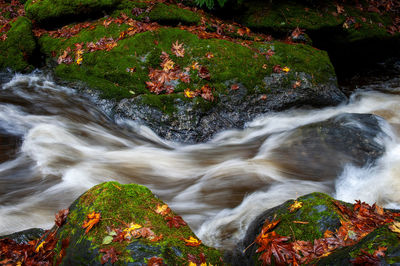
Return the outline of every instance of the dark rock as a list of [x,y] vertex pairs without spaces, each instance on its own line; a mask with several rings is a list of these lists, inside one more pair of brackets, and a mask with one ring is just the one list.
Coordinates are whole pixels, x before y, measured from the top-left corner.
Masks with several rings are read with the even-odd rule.
[[215,106],[208,111],[204,111],[196,106],[195,102],[189,102],[176,99],[174,103],[177,111],[172,114],[168,114],[164,113],[160,110],[141,103],[141,96],[131,99],[122,100],[114,109],[117,118],[129,118],[148,126],[160,136],[169,140],[187,143],[205,142],[219,132],[229,129],[240,129],[244,127],[245,123],[263,114],[273,111],[280,111],[295,107],[306,106],[319,107],[337,105],[347,100],[345,95],[337,88],[335,80],[331,80],[330,84],[312,85],[310,76],[304,73],[298,73],[298,77],[301,81],[301,85],[294,90],[290,85],[285,85],[285,74],[273,74],[264,78],[265,88],[270,91],[265,100],[262,93],[253,94],[248,92],[244,86],[239,83],[239,89],[231,92],[225,95],[221,94],[219,99]]
[[[371,114],[353,114],[345,113],[324,121],[306,125],[293,130],[286,138],[280,146],[271,151],[273,160],[287,171],[287,173],[295,175],[296,177],[319,180],[332,180],[339,175],[342,170],[344,165],[351,164],[360,167],[373,163],[377,159],[385,153],[384,138],[388,137],[382,130],[380,124],[386,122],[381,118]],[[284,160],[290,155],[291,161]]]
[[27,244],[29,241],[38,239],[39,238],[45,233],[45,230],[38,228],[33,228],[29,229],[18,232],[13,233],[9,235],[1,236],[0,235],[0,239],[8,238],[13,240],[19,244]]

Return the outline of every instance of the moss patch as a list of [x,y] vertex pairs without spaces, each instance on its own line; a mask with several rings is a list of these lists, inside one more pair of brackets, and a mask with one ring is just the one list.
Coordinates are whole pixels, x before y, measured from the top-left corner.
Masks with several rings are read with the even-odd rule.
[[[59,231],[60,240],[57,247],[59,252],[63,239],[70,238],[70,243],[63,261],[66,264],[80,261],[86,263],[98,263],[101,256],[98,249],[113,247],[121,253],[118,263],[123,264],[134,261],[144,263],[150,258],[154,256],[163,258],[165,263],[169,265],[178,265],[187,264],[187,253],[197,256],[201,253],[205,254],[207,261],[215,265],[220,264],[220,251],[201,245],[197,247],[187,247],[182,239],[187,239],[191,236],[196,237],[188,226],[178,228],[169,228],[163,216],[155,212],[157,204],[165,204],[157,198],[146,187],[134,184],[122,185],[116,182],[108,182],[93,187],[72,204],[66,224]],[[130,241],[114,242],[106,245],[102,244],[103,238],[108,235],[107,230],[111,228],[124,228],[131,222],[151,228],[156,235],[164,235],[160,241],[154,242],[141,238]],[[93,211],[101,213],[101,221],[85,235],[82,225],[87,215]],[[138,257],[138,253],[143,254]]]
[[32,19],[41,24],[44,24],[48,22],[57,22],[57,24],[63,24],[62,20],[69,21],[79,19],[79,17],[90,16],[95,15],[99,16],[103,16],[103,12],[111,9],[118,5],[122,0],[71,0],[67,1],[61,0],[30,0],[25,3],[25,8],[27,16]]
[[[368,38],[386,38],[393,37],[387,32],[386,27],[392,24],[392,18],[388,13],[380,14],[373,12],[367,12],[368,4],[364,1],[360,1],[361,7],[363,7],[364,11],[359,10],[353,2],[343,4],[343,13],[337,13],[337,7],[335,2],[325,1],[319,1],[318,3],[310,4],[300,1],[284,0],[286,1],[246,1],[245,6],[247,10],[242,17],[241,22],[250,27],[283,34],[287,34],[297,27],[311,31],[321,30],[325,28],[336,28],[347,36],[344,38],[346,42],[353,42]],[[354,21],[345,24],[348,17],[354,17]]]
[[[143,94],[151,94],[144,83],[149,80],[148,76],[150,67],[160,69],[160,56],[163,51],[168,53],[173,61],[182,69],[188,68],[191,82],[187,84],[177,80],[174,84],[175,89],[174,93],[165,99],[181,98],[185,89],[196,90],[207,84],[215,89],[215,95],[228,94],[230,90],[228,83],[238,82],[242,84],[247,88],[249,93],[254,93],[264,86],[263,78],[272,73],[273,65],[289,66],[291,73],[304,72],[315,78],[315,82],[323,82],[334,76],[334,71],[326,53],[302,44],[292,45],[279,42],[263,43],[256,43],[252,46],[247,47],[233,42],[217,39],[201,39],[196,35],[184,30],[176,28],[161,28],[157,30],[140,33],[119,41],[117,46],[109,51],[98,51],[84,54],[82,65],[72,64],[68,65],[62,64],[56,67],[55,71],[56,75],[66,80],[79,81],[85,82],[88,86],[100,90],[103,97],[119,99],[133,97]],[[117,39],[120,33],[128,28],[128,25],[119,25],[111,23],[107,28],[100,24],[94,29],[84,29],[76,36],[69,39],[56,39],[47,35],[40,38],[39,42],[43,52],[50,58],[54,53],[59,57],[68,46],[73,49],[75,43],[82,43],[95,42],[104,37],[110,37]],[[177,41],[184,44],[185,52],[185,57],[176,57],[171,51],[171,45]],[[201,79],[198,75],[198,70],[191,67],[195,62],[207,68],[211,76],[210,80]],[[261,54],[269,49],[273,49],[276,54],[269,60]],[[154,97],[147,97],[148,102],[154,99],[153,106],[160,106]],[[295,77],[287,74],[289,84]],[[160,110],[173,110],[170,105]],[[130,68],[135,68],[134,73],[126,70]],[[208,52],[212,57],[205,57]]]
[[28,62],[29,57],[32,55],[36,47],[36,43],[32,31],[32,26],[30,20],[25,17],[19,17],[15,22],[11,23],[11,27],[7,33],[7,39],[4,41],[0,41],[0,69],[10,68],[16,71],[29,71],[33,69],[33,68]]

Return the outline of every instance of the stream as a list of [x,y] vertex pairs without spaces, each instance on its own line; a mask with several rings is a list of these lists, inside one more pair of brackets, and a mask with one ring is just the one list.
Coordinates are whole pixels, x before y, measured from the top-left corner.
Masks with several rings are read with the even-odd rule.
[[[339,106],[320,109],[295,109],[277,113],[268,113],[248,123],[244,130],[228,130],[220,133],[207,143],[188,145],[163,140],[149,129],[130,120],[113,120],[108,107],[94,104],[95,100],[70,88],[57,85],[51,78],[40,72],[27,75],[17,74],[11,76],[5,73],[0,76],[0,235],[35,227],[50,228],[54,222],[54,214],[57,210],[66,208],[85,191],[98,183],[114,180],[123,183],[136,183],[146,185],[175,211],[184,218],[195,232],[206,244],[221,248],[229,248],[244,236],[247,226],[260,213],[287,200],[316,191],[325,192],[339,199],[351,202],[357,199],[371,203],[375,202],[388,208],[400,208],[400,81],[398,77],[372,81],[352,93],[349,102]],[[340,161],[340,153],[325,152],[320,154],[318,145],[306,145],[304,152],[300,151],[302,161],[298,163],[299,153],[277,153],[276,150],[290,142],[293,131],[300,127],[325,120],[345,113],[374,114],[380,116],[379,125],[381,132],[374,140],[385,148],[383,156],[360,167],[351,163],[338,165],[340,171],[331,168],[330,164],[318,166],[324,174],[310,174],[306,166],[313,164],[314,158],[306,155],[316,153],[332,162]],[[337,138],[338,145],[343,139]],[[369,128],[360,128],[366,132]]]

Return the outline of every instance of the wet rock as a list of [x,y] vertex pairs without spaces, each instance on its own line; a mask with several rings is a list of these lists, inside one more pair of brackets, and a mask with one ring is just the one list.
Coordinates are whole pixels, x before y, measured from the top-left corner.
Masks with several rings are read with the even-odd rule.
[[[288,201],[274,208],[267,210],[256,218],[250,225],[243,240],[239,242],[235,250],[230,253],[226,254],[226,261],[234,265],[261,265],[261,261],[258,260],[262,252],[255,253],[259,246],[253,242],[260,233],[265,221],[280,220],[280,223],[273,229],[278,235],[290,237],[289,242],[301,240],[314,242],[313,241],[324,237],[324,232],[328,231],[335,232],[342,226],[341,221],[348,221],[346,217],[333,203],[334,199],[327,195],[322,193],[312,193],[296,199],[304,204],[301,208],[291,213],[288,208],[295,202],[292,200]],[[363,254],[363,251],[371,254],[380,247],[387,248],[384,257],[380,259],[380,265],[392,265],[400,262],[400,239],[397,234],[391,231],[387,225],[382,225],[362,238],[356,243],[346,247],[339,248],[319,259],[308,263],[314,265],[350,265],[352,260]],[[351,207],[350,203],[341,203]],[[351,231],[350,229],[347,236],[350,237]],[[300,224],[296,221],[305,222]]]
[[0,239],[3,239],[8,238],[13,240],[19,244],[26,244],[30,241],[38,239],[45,233],[45,230],[38,228],[33,228],[29,229],[18,232],[13,233],[9,235],[1,236],[0,235]]
[[305,106],[320,107],[340,104],[346,100],[346,96],[336,87],[336,83],[334,79],[326,84],[315,85],[311,83],[311,77],[304,73],[297,73],[297,78],[301,81],[301,85],[294,89],[291,85],[287,85],[287,78],[285,74],[272,74],[264,78],[264,90],[270,92],[266,94],[260,93],[250,93],[243,84],[239,84],[239,89],[232,91],[228,94],[220,94],[220,98],[211,109],[205,111],[197,106],[195,102],[189,102],[179,99],[174,100],[174,105],[177,110],[171,114],[166,114],[157,108],[153,108],[142,103],[140,96],[133,99],[121,101],[116,107],[115,110],[117,117],[129,118],[139,122],[148,126],[162,137],[171,140],[187,143],[205,142],[219,132],[229,129],[239,129],[244,127],[245,123],[250,121],[260,115],[273,111],[282,111],[289,108]]
[[[295,202],[290,200],[274,208],[267,210],[256,218],[249,226],[245,236],[243,240],[239,242],[235,250],[230,254],[228,254],[226,260],[233,265],[258,265],[255,256],[258,245],[251,245],[256,237],[261,231],[266,219],[270,221],[280,219],[281,221],[275,229],[276,233],[283,236],[295,236],[296,240],[311,241],[315,239],[321,238],[326,230],[334,231],[341,226],[340,219],[338,212],[332,201],[334,199],[324,193],[313,193],[296,199],[303,203],[303,207],[292,213],[289,212],[289,206]],[[292,222],[295,221],[307,221],[307,224],[297,224]],[[246,252],[243,251],[247,248]]]
[[[286,170],[289,175],[292,174],[296,177],[319,180],[332,180],[340,174],[343,170],[343,166],[350,164],[360,167],[373,163],[385,152],[384,139],[389,137],[382,130],[381,126],[386,122],[380,117],[370,114],[353,114],[348,113],[339,115],[328,120],[307,125],[295,129],[288,135],[280,146],[271,151],[272,155],[274,161]],[[284,160],[290,155],[291,161]]]
[[[63,240],[69,239],[69,244],[61,264],[66,265],[84,264],[89,265],[102,265],[100,260],[104,253],[100,250],[114,247],[119,254],[117,263],[121,265],[146,265],[149,260],[154,257],[162,259],[166,265],[177,265],[188,264],[188,253],[198,258],[200,253],[204,253],[206,261],[214,265],[220,265],[221,253],[215,249],[201,245],[194,247],[186,246],[183,239],[187,239],[191,236],[197,238],[187,225],[177,228],[168,226],[165,217],[172,217],[176,215],[171,211],[163,216],[155,212],[156,208],[164,204],[161,200],[157,199],[146,187],[134,184],[122,185],[116,182],[108,182],[96,186],[85,193],[70,206],[70,212],[66,222],[58,231],[58,243],[55,249],[58,255],[61,250]],[[114,231],[127,229],[131,223],[140,225],[151,229],[157,237],[163,236],[155,241],[144,237],[134,238],[107,243],[103,242],[104,238]],[[82,226],[88,214],[94,211],[101,214],[100,221],[87,234]]]

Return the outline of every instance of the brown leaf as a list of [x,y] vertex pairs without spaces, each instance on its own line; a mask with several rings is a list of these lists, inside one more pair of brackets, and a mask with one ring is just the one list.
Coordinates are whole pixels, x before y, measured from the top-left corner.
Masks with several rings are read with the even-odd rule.
[[185,221],[183,220],[181,216],[174,216],[172,217],[166,217],[165,220],[168,221],[167,224],[171,229],[173,227],[178,228],[182,226],[186,226],[187,225]]
[[118,256],[116,256],[120,254],[120,252],[116,251],[114,247],[110,247],[112,248],[104,249],[100,249],[99,251],[103,253],[105,253],[101,258],[101,263],[104,264],[111,260],[110,262],[113,264],[114,263],[118,261]]
[[69,209],[62,209],[64,210],[60,210],[55,216],[55,222],[58,227],[61,227],[64,223],[69,213]]
[[163,259],[161,258],[155,257],[153,257],[148,261],[147,266],[160,266],[164,265],[163,263]]
[[210,76],[211,78],[209,70],[206,67],[202,66],[201,66],[198,73],[198,76],[203,79],[210,80]]
[[179,43],[178,40],[174,43],[173,42],[171,49],[174,54],[178,57],[184,57],[185,51],[184,46],[183,48],[183,43]]

